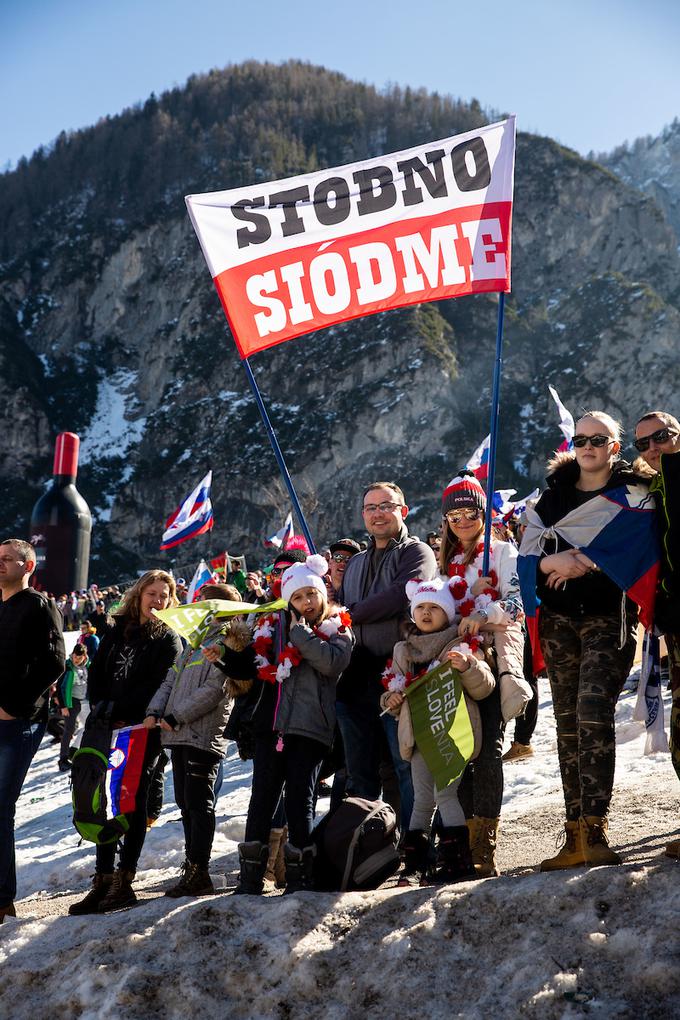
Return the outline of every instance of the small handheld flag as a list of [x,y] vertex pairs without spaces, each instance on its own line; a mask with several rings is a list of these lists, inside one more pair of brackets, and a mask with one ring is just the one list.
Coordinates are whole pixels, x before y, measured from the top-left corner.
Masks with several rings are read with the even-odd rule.
[[199,484],[185,499],[169,518],[166,524],[160,547],[161,551],[172,548],[191,538],[211,530],[213,526],[213,514],[210,496],[210,490],[213,471],[209,471]]
[[557,448],[561,451],[565,451],[573,449],[573,438],[575,431],[575,423],[572,415],[561,401],[557,392],[553,386],[549,384],[548,388],[551,395],[557,406],[560,417],[560,423],[559,427],[564,437],[564,442]]
[[292,513],[289,513],[286,518],[283,527],[265,540],[264,545],[267,547],[273,547],[279,549],[285,549],[287,543],[293,535],[294,530],[293,526]]
[[477,447],[465,465],[465,469],[471,471],[479,481],[483,482],[488,479],[490,445],[490,435],[487,435],[483,442]]

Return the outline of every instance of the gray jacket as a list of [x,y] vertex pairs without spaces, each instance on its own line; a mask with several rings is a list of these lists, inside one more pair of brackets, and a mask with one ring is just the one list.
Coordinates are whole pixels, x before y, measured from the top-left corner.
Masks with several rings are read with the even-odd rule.
[[275,714],[273,729],[284,734],[296,734],[316,740],[328,746],[332,744],[336,718],[336,684],[340,675],[349,663],[354,642],[352,631],[348,629],[338,632],[327,640],[320,638],[305,624],[296,624],[289,630],[289,640],[302,654],[303,658],[281,685],[281,699]]
[[196,650],[187,647],[168,672],[166,678],[150,702],[146,714],[161,717],[172,714],[179,724],[178,729],[171,731],[161,730],[162,745],[171,747],[178,745],[189,746],[212,752],[222,757],[226,751],[227,741],[223,734],[233,703],[227,692],[228,678],[219,670],[206,661],[200,648]]
[[394,646],[400,639],[399,624],[407,616],[408,602],[405,592],[405,583],[414,578],[429,580],[437,576],[438,568],[434,553],[428,545],[409,535],[406,526],[402,525],[400,534],[390,542],[380,560],[374,577],[368,585],[369,568],[375,545],[372,537],[366,551],[354,555],[347,564],[343,577],[340,599],[349,609],[357,645],[378,656],[391,655]]

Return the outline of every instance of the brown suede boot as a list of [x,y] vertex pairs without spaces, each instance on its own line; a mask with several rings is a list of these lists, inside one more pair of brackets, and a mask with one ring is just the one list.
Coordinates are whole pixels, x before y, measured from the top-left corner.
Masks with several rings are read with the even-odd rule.
[[499,823],[499,818],[489,818],[475,817],[467,822],[470,833],[470,848],[475,871],[477,878],[498,877],[500,873],[496,865],[495,856]]
[[107,912],[135,905],[138,901],[131,884],[135,877],[135,871],[118,867],[114,873],[109,891],[99,904],[97,912]]
[[618,865],[622,864],[622,858],[610,847],[607,835],[608,821],[606,817],[594,816],[583,816],[580,820],[583,849],[586,862],[589,866]]
[[555,870],[562,870],[574,867],[584,866],[586,862],[583,847],[580,820],[566,820],[565,825],[565,841],[556,855],[541,862],[539,868],[542,873]]
[[680,859],[680,839],[677,839],[670,842],[666,846],[665,851],[665,855],[672,858],[676,859]]
[[282,828],[271,828],[269,839],[269,851],[264,880],[279,889],[285,887],[285,865],[283,849],[287,841],[288,833],[287,825]]
[[93,877],[93,883],[91,888],[83,899],[71,905],[68,909],[69,915],[84,915],[98,912],[99,905],[109,892],[113,879],[113,874],[95,874]]

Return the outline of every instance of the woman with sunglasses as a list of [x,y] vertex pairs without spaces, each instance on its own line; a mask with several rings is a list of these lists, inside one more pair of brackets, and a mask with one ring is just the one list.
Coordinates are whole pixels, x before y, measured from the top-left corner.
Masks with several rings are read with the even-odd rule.
[[[490,695],[478,703],[482,726],[482,743],[479,755],[467,767],[460,782],[459,797],[470,831],[470,845],[474,867],[478,877],[498,876],[495,854],[503,791],[502,757],[504,728],[504,706],[507,719],[521,710],[533,693],[522,677],[523,636],[519,620],[523,611],[516,568],[517,549],[509,543],[492,536],[488,576],[482,576],[483,546],[486,498],[483,487],[471,472],[463,471],[447,485],[442,497],[443,526],[439,560],[441,572],[453,581],[452,591],[457,607],[460,637],[475,638],[482,629],[492,633],[498,661],[499,682]],[[503,682],[509,682],[512,689],[502,705]],[[511,698],[516,703],[509,707]]]
[[[680,423],[673,415],[663,411],[652,411],[643,415],[636,424],[634,445],[640,455],[633,467],[649,474],[652,480],[650,488],[657,501],[659,532],[661,539],[661,582],[658,589],[655,610],[655,622],[663,634],[667,646],[672,697],[669,742],[674,769],[680,779],[680,525]],[[666,855],[676,859],[680,858],[680,838],[675,838],[666,845]]]
[[[615,762],[614,714],[617,700],[632,665],[636,640],[637,607],[623,595],[621,589],[587,557],[558,536],[547,538],[537,570],[536,592],[540,602],[539,635],[552,692],[557,731],[557,746],[566,808],[565,843],[556,855],[541,862],[540,870],[549,871],[584,865],[621,864],[621,857],[608,845],[607,816],[612,794]],[[573,453],[559,453],[549,462],[548,486],[534,508],[546,530],[552,527],[569,513],[598,495],[625,484],[647,484],[620,456],[621,425],[603,411],[588,411],[576,424]]]

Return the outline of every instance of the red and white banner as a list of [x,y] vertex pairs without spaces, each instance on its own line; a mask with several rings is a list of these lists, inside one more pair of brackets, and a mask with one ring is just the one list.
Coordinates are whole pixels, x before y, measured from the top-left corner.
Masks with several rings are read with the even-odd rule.
[[187,207],[242,358],[309,331],[346,320],[400,306],[480,292],[509,291],[515,135],[515,118],[447,139],[338,168],[234,190],[187,196]]

